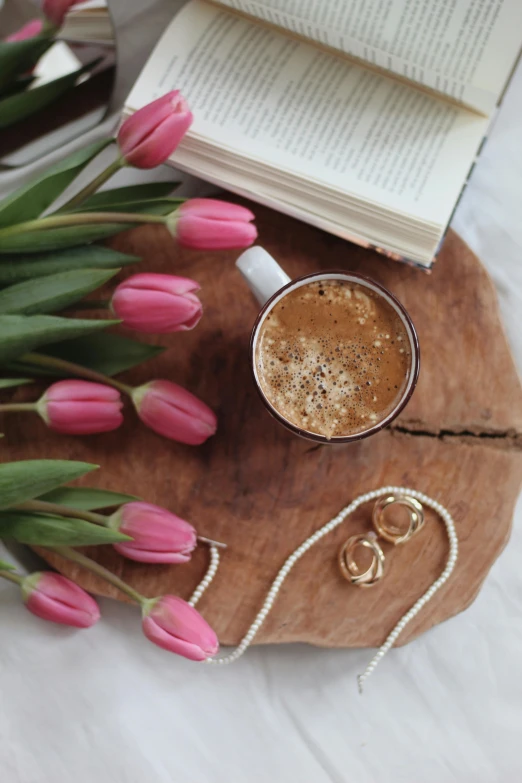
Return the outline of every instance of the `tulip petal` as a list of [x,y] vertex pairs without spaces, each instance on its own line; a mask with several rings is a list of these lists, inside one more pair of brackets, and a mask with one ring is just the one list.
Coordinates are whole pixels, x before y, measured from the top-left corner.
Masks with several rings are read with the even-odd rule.
[[141,501],[135,501],[123,505],[114,515],[111,521],[111,525],[132,538],[121,547],[115,547],[120,554],[140,562],[179,563],[187,562],[197,544],[197,535],[193,526],[176,515],[161,507]]
[[114,549],[123,556],[129,559],[137,562],[163,564],[182,564],[190,561],[191,557],[191,552],[186,553],[174,552],[154,551],[133,546],[129,543],[127,546],[118,544],[113,545]]
[[38,595],[38,597],[31,596],[26,603],[27,608],[35,615],[45,620],[74,627],[85,628],[91,627],[99,619],[100,615],[99,611],[95,614],[87,610],[64,604],[59,604],[54,600],[44,595]]
[[177,596],[171,595],[164,595],[157,603],[150,614],[168,633],[190,642],[195,643],[210,654],[216,652],[217,642],[215,633],[196,609]]
[[25,581],[33,583],[25,600],[27,608],[34,614],[46,620],[77,627],[89,627],[96,623],[100,616],[99,607],[92,597],[81,588],[66,577],[50,572],[45,572],[40,574],[33,574]]
[[50,572],[39,573],[39,577],[36,583],[36,588],[40,593],[44,592],[48,597],[57,601],[72,606],[76,606],[77,602],[84,599],[86,595],[91,602],[93,600],[85,591],[76,584],[67,578],[59,574]]
[[38,19],[33,19],[20,28],[19,30],[5,38],[5,42],[14,42],[26,40],[38,36],[42,32],[43,26],[42,20]]
[[179,385],[165,380],[156,380],[148,387],[152,389],[152,395],[160,397],[168,404],[177,408],[188,415],[200,418],[204,422],[209,426],[213,426],[216,422],[215,415],[208,406],[191,393]]
[[151,609],[143,619],[143,629],[147,638],[159,646],[193,660],[204,660],[218,651],[219,645],[216,634],[196,609],[177,596],[167,595],[157,600]]
[[57,432],[82,435],[99,433],[111,431],[119,427],[123,421],[123,416],[120,410],[122,403],[109,403],[81,400],[83,401],[72,401],[48,402],[46,409],[49,426]]
[[191,660],[200,662],[205,660],[209,656],[196,645],[172,636],[158,625],[149,616],[143,620],[142,625],[145,636],[152,642],[161,648],[179,655]]
[[55,383],[46,390],[45,399],[50,401],[71,400],[81,401],[96,400],[115,401],[120,399],[120,394],[118,390],[112,387],[103,384],[80,380],[63,380]]
[[177,441],[191,445],[200,445],[209,437],[214,434],[217,428],[217,419],[213,411],[204,403],[192,394],[178,385],[168,381],[156,380],[134,391],[133,399],[139,415],[143,422],[156,432]]
[[194,312],[194,314],[191,318],[187,318],[175,331],[188,331],[193,329],[199,322],[201,318],[202,314],[202,309]]
[[147,333],[170,333],[187,330],[196,326],[202,315],[202,305],[196,297],[174,295],[160,291],[146,291],[123,287],[117,289],[112,299],[111,304],[113,311],[122,321],[124,327]]
[[118,290],[134,289],[143,290],[153,290],[160,291],[177,295],[183,295],[190,292],[200,291],[200,284],[191,279],[179,276],[155,273],[140,273],[131,276],[118,286]]
[[193,215],[198,217],[207,218],[218,220],[223,220],[249,222],[254,220],[255,216],[250,210],[243,206],[236,204],[215,199],[199,198],[194,198],[188,200],[182,204],[179,210],[180,215]]
[[144,169],[154,168],[167,160],[176,148],[192,123],[194,117],[190,111],[182,114],[172,114],[163,121],[135,147],[124,155],[127,163],[133,166]]
[[256,240],[257,232],[255,225],[249,222],[233,221],[205,218],[188,214],[180,217],[176,224],[176,236],[181,245],[194,249],[207,250],[238,249],[250,246]]
[[135,112],[122,123],[117,136],[119,148],[124,157],[133,149],[162,122],[169,117],[172,111],[172,105],[180,93],[177,89],[169,92]]
[[110,431],[120,426],[123,420],[121,411],[122,405],[119,391],[106,385],[79,380],[66,380],[57,382],[49,387],[38,403],[38,411],[49,427],[59,432],[71,434],[90,434]]
[[168,532],[170,538],[184,546],[196,544],[196,537],[194,527],[173,513],[162,507],[142,501],[131,501],[120,508],[118,514],[120,520],[119,529],[134,538],[145,530],[148,536],[156,536],[158,545]]
[[155,399],[141,414],[142,420],[153,430],[159,434],[188,445],[200,445],[215,433],[215,427],[197,419],[190,419],[181,411],[170,406],[161,399]]

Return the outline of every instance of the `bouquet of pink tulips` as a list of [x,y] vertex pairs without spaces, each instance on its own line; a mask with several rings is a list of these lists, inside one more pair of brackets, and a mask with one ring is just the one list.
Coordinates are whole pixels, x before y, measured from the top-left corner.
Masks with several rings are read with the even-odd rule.
[[[101,303],[110,312],[110,319],[64,317],[61,313],[113,277],[123,266],[138,261],[94,242],[143,223],[160,223],[182,246],[211,250],[245,248],[257,237],[252,213],[244,207],[211,199],[184,200],[167,196],[176,183],[152,183],[96,192],[118,169],[129,165],[149,170],[168,159],[192,122],[192,114],[180,93],[174,90],[140,110],[122,124],[116,139],[103,140],[69,157],[0,202],[0,287],[0,358],[0,366],[21,376],[0,378],[0,388],[16,387],[45,372],[82,380],[57,380],[34,402],[6,402],[0,405],[0,413],[36,413],[55,431],[72,434],[98,433],[116,429],[122,422],[122,395],[129,397],[141,420],[154,431],[186,444],[199,445],[216,431],[215,414],[191,393],[170,380],[154,380],[135,388],[111,376],[154,355],[161,349],[114,334],[97,334],[116,323],[136,332],[165,333],[194,329],[203,314],[196,281],[173,275],[142,273],[133,275],[117,285],[108,301]],[[118,149],[110,165],[54,212],[52,205],[83,169],[114,140]]]
[[[147,638],[162,648],[200,662],[217,653],[219,644],[215,633],[193,606],[177,596],[169,595],[150,598],[143,596],[114,574],[73,547],[110,544],[123,556],[139,562],[180,564],[188,562],[198,542],[198,536],[192,525],[165,509],[130,496],[104,490],[63,486],[67,482],[94,470],[96,466],[80,462],[52,460],[30,460],[0,464],[0,539],[43,547],[56,553],[107,581],[141,607],[143,630]],[[100,614],[98,606],[91,596],[69,579],[49,571],[33,573],[27,576],[18,573],[12,564],[0,560],[0,577],[20,585],[23,602],[32,613],[45,620],[81,628],[90,627],[98,621]],[[100,513],[105,508],[116,508],[112,513]]]
[[[138,273],[118,284],[105,304],[111,315],[106,319],[70,317],[64,312],[118,273],[121,267],[139,261],[95,242],[142,223],[162,223],[176,241],[187,247],[212,250],[250,246],[256,236],[252,212],[240,206],[207,199],[182,200],[168,196],[176,183],[147,184],[96,191],[124,165],[149,169],[167,160],[193,119],[180,92],[172,91],[123,122],[116,139],[97,142],[67,158],[0,202],[0,371],[0,390],[27,384],[43,374],[62,375],[34,402],[7,400],[0,404],[0,413],[38,414],[51,429],[68,434],[99,433],[116,429],[122,422],[122,394],[130,398],[141,420],[154,431],[185,444],[200,445],[216,431],[216,416],[203,402],[171,380],[153,380],[134,388],[114,376],[156,354],[160,349],[105,330],[116,324],[143,333],[179,332],[195,328],[203,314],[196,281],[174,275]],[[141,606],[144,634],[155,644],[194,660],[205,660],[219,649],[215,633],[192,606],[176,596],[145,597],[74,547],[105,544],[114,546],[121,555],[141,562],[181,564],[188,560],[198,540],[194,527],[169,511],[122,494],[63,485],[96,467],[78,462],[43,460],[0,464],[0,539],[52,549],[109,582]],[[96,623],[100,613],[93,599],[71,580],[50,571],[23,576],[8,563],[0,561],[0,576],[19,585],[27,608],[41,618],[82,628]],[[117,146],[113,162],[57,210],[53,204],[92,160],[114,140]]]

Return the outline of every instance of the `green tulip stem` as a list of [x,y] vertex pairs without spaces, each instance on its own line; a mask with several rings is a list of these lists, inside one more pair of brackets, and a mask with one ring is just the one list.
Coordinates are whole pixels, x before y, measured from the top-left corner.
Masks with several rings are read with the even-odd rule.
[[42,367],[60,370],[69,375],[77,376],[89,380],[111,386],[117,389],[128,396],[132,397],[133,391],[132,387],[117,380],[96,371],[68,361],[55,357],[32,352],[23,355],[20,360],[21,361]]
[[68,212],[72,211],[82,204],[85,200],[95,193],[107,181],[122,168],[127,165],[124,158],[119,157],[111,163],[88,184],[60,208],[60,213]]
[[46,501],[36,500],[30,500],[15,506],[16,510],[37,512],[84,520],[98,525],[107,526],[107,518],[100,514],[55,503],[51,503]]
[[21,585],[23,581],[23,578],[13,572],[4,570],[0,570],[0,577],[12,582],[18,585]]
[[105,567],[72,548],[64,545],[59,547],[53,547],[52,550],[69,561],[76,563],[80,566],[100,577],[114,586],[141,606],[143,606],[151,599],[147,599],[125,582]]
[[32,412],[37,412],[37,403],[29,403],[10,403],[0,404],[0,413],[15,412],[23,412],[27,411]]
[[20,223],[0,229],[0,240],[23,234],[51,229],[67,227],[75,227],[89,225],[116,224],[166,224],[169,216],[133,213],[107,212],[82,212],[66,214],[57,214]]

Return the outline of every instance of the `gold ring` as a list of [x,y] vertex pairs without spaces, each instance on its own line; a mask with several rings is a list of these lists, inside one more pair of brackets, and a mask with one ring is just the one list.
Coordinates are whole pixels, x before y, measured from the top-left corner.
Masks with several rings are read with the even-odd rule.
[[[374,532],[365,535],[361,534],[350,537],[343,545],[339,553],[339,563],[342,575],[346,580],[355,585],[362,587],[370,587],[380,580],[384,572],[384,554],[376,539]],[[360,571],[354,558],[354,553],[358,547],[364,547],[370,549],[372,553],[372,561],[369,567],[363,572]]]
[[[424,511],[421,503],[410,495],[388,495],[378,500],[375,504],[372,515],[373,524],[379,536],[387,541],[396,545],[410,540],[412,536],[420,530],[424,524]],[[397,504],[407,508],[409,515],[409,526],[407,531],[403,532],[399,529],[391,524],[387,525],[385,521],[385,510],[393,504]]]

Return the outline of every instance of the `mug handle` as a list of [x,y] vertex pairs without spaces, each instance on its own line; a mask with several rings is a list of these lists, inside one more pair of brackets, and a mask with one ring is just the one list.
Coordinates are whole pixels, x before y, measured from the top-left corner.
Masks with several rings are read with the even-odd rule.
[[290,278],[268,252],[260,246],[253,246],[241,254],[236,263],[237,267],[261,306],[286,284],[290,282]]

